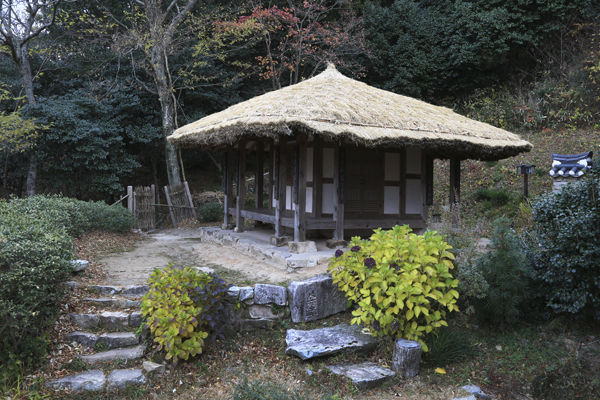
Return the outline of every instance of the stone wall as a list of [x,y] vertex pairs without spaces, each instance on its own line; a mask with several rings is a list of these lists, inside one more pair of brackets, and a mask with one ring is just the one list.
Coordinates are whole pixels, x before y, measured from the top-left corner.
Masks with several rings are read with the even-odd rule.
[[257,329],[270,329],[280,320],[290,318],[294,323],[314,321],[344,311],[347,307],[347,302],[342,292],[333,285],[330,275],[320,275],[303,281],[292,281],[287,288],[283,286],[267,284],[257,284],[253,286],[232,286],[227,293],[227,318],[229,322],[229,329],[233,331],[245,331]]

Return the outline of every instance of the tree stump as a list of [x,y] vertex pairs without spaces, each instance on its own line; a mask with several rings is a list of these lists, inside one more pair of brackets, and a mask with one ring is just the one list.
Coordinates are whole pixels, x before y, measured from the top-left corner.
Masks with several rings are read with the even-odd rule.
[[419,372],[422,349],[421,345],[419,342],[402,339],[398,339],[395,343],[392,359],[392,369],[404,377],[409,378],[416,376]]

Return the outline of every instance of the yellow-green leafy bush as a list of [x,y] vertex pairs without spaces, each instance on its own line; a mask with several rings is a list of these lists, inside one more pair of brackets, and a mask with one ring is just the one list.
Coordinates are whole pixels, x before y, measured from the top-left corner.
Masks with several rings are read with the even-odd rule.
[[338,250],[330,262],[329,269],[335,283],[357,307],[353,312],[352,324],[362,324],[368,327],[374,336],[388,335],[419,341],[427,352],[427,346],[422,339],[424,335],[441,326],[447,326],[445,319],[446,311],[457,311],[456,301],[459,295],[457,291],[458,282],[450,272],[453,268],[451,248],[437,232],[428,231],[421,235],[413,234],[409,226],[404,225],[385,231],[381,229],[376,229],[369,240],[362,240],[358,237],[353,237],[346,252]]
[[149,280],[149,290],[142,300],[142,313],[158,347],[166,352],[166,359],[173,359],[174,363],[181,359],[186,360],[190,357],[202,353],[204,346],[204,340],[220,326],[219,317],[223,309],[223,299],[228,288],[223,281],[213,274],[202,273],[188,267],[183,268],[171,265],[164,269],[156,269],[152,274]]

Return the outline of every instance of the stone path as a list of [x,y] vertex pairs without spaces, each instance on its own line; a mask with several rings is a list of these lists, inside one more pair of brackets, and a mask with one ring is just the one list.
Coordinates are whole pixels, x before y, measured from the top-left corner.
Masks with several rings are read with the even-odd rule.
[[[96,293],[102,297],[85,297],[82,302],[102,307],[107,309],[93,313],[70,313],[71,322],[80,329],[67,334],[67,340],[95,350],[92,354],[81,355],[80,359],[89,366],[96,368],[83,372],[48,381],[46,386],[58,390],[66,390],[74,392],[87,391],[118,390],[134,385],[142,385],[146,383],[146,376],[143,368],[112,368],[111,363],[118,362],[120,366],[124,363],[134,364],[142,360],[145,350],[145,345],[134,332],[142,322],[141,312],[137,311],[140,304],[139,298],[149,289],[144,285],[115,286],[95,285],[83,286],[74,282],[70,282],[69,287],[77,287],[87,291],[91,294]],[[165,370],[163,365],[151,363],[150,371]]]
[[171,263],[185,266],[213,268],[222,277],[231,282],[239,283],[244,282],[278,283],[301,279],[313,276],[326,272],[327,264],[320,264],[313,267],[297,269],[293,272],[287,272],[283,266],[278,266],[263,255],[242,251],[233,247],[207,241],[202,239],[202,232],[198,229],[181,228],[164,230],[144,236],[131,251],[109,255],[98,260],[103,266],[108,275],[104,283],[110,285],[143,285],[156,267],[164,267]]

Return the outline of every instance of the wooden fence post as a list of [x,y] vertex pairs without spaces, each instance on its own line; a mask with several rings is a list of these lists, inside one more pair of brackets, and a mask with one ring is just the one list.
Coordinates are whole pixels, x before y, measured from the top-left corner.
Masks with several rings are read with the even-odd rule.
[[193,201],[189,187],[187,181],[185,181],[183,182],[187,198],[189,202],[189,206],[191,207],[192,213],[195,219],[197,219],[197,215],[196,210],[194,206]]
[[177,228],[177,224],[174,213],[172,205],[169,194],[168,187],[166,186],[164,186],[164,191],[165,193],[168,206],[172,222],[174,227]]
[[127,186],[127,207],[129,211],[133,213],[134,212],[133,201],[133,186]]

